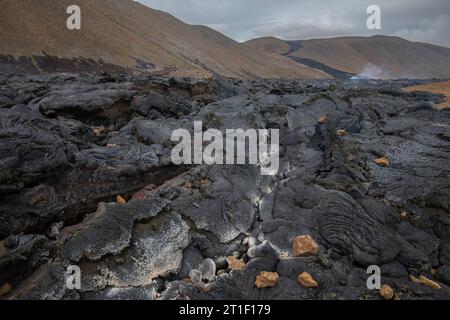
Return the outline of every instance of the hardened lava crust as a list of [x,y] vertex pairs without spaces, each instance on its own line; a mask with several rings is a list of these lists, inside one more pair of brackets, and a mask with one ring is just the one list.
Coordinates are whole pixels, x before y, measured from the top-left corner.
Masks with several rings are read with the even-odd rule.
[[[0,299],[359,299],[450,299],[450,109],[437,109],[444,96],[423,92],[403,92],[402,88],[425,83],[411,80],[384,81],[360,80],[254,80],[171,78],[161,76],[89,74],[52,74],[34,76],[0,75]],[[280,129],[280,167],[277,176],[264,176],[257,165],[174,165],[171,160],[171,133],[180,127],[192,131],[194,121],[202,121],[205,128],[228,129]],[[367,287],[367,269],[377,265],[381,271],[382,291]],[[66,280],[68,266],[78,266],[81,271],[81,289],[69,289]]]

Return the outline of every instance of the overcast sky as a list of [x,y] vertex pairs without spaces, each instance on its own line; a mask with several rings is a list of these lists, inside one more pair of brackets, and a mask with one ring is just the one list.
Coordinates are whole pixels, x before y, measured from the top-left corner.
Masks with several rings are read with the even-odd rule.
[[[187,23],[207,25],[238,41],[245,41],[253,38],[265,36],[275,36],[283,39],[291,40],[352,35],[363,35],[368,36],[378,34],[401,36],[410,40],[431,43],[450,47],[450,0],[138,0],[150,7],[168,12]],[[382,30],[369,31],[366,26],[366,8],[373,3],[381,7]]]

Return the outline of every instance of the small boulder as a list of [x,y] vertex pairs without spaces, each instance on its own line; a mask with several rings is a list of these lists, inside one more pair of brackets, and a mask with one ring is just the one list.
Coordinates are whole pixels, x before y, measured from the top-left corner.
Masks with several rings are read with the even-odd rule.
[[421,284],[429,287],[433,289],[441,289],[441,285],[438,284],[438,283],[431,280],[422,275],[418,276],[420,277],[418,278],[413,275],[410,275],[410,280],[415,283],[417,284]]
[[116,202],[119,204],[125,204],[126,202],[126,200],[120,195],[119,194],[116,198]]
[[270,272],[262,271],[256,278],[255,284],[257,288],[267,288],[274,287],[278,282],[279,278],[279,274],[276,272]]
[[202,278],[210,282],[214,281],[216,276],[216,265],[214,261],[212,259],[208,258],[204,260],[201,266]]
[[311,288],[318,287],[318,282],[314,280],[314,279],[309,273],[305,272],[302,272],[298,277],[298,282],[303,286],[307,288]]
[[394,290],[390,286],[385,284],[385,285],[382,286],[379,291],[380,295],[386,300],[391,300],[394,296]]
[[294,257],[314,256],[318,255],[319,247],[315,240],[313,239],[308,235],[304,236],[300,236],[295,238],[293,242],[292,253]]
[[239,271],[241,271],[245,269],[246,265],[243,259],[239,259],[233,256],[230,256],[225,259],[227,260],[229,269]]
[[390,160],[385,156],[382,157],[374,160],[375,163],[381,166],[386,167],[390,166]]
[[10,292],[12,288],[11,284],[7,283],[3,284],[0,288],[0,297],[5,295],[9,293]]
[[321,124],[325,124],[328,120],[328,117],[326,115],[322,115],[319,119],[319,121],[317,121]]

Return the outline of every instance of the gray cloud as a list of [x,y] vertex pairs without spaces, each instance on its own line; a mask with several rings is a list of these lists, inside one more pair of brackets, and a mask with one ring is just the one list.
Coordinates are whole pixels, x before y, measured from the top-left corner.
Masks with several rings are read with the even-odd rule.
[[429,42],[432,38],[434,43],[439,44],[445,45],[449,46],[450,22],[450,16],[446,14],[441,14],[432,20],[427,18],[420,20],[420,21],[417,27],[405,28],[398,31],[394,34],[397,36],[422,42]]
[[[165,11],[190,24],[200,24],[209,26],[238,41],[243,41],[262,36],[274,36],[288,40],[343,36],[369,36],[379,34],[400,36],[413,41],[426,42],[450,47],[450,4],[448,0],[335,0],[185,0],[139,0],[143,3],[153,8]],[[380,5],[382,12],[382,30],[369,31],[366,27],[366,8],[372,4]]]

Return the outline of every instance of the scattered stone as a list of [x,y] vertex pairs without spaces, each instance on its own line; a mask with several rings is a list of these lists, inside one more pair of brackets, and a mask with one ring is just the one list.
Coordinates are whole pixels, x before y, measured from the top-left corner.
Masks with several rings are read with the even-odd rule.
[[420,277],[418,278],[413,275],[410,275],[410,277],[411,281],[417,284],[421,284],[431,288],[434,289],[441,289],[442,287],[438,283],[431,280],[422,275],[418,276]]
[[299,236],[294,239],[292,249],[292,255],[295,257],[314,256],[318,255],[319,247],[315,240],[313,239],[308,235],[304,236]]
[[413,283],[420,284],[421,284],[421,281],[416,277],[414,275],[410,275],[410,279]]
[[386,300],[391,300],[394,296],[394,290],[390,286],[385,284],[385,285],[382,286],[379,291],[381,296]]
[[386,167],[390,166],[390,160],[385,156],[383,156],[383,157],[375,159],[374,162],[379,165],[382,166]]
[[189,278],[193,284],[197,285],[195,286],[203,285],[202,272],[199,270],[194,269],[193,271],[192,269],[189,275]]
[[12,288],[11,284],[7,283],[3,284],[0,288],[0,297],[5,295],[9,293],[10,292]]
[[276,286],[279,280],[279,274],[276,272],[268,272],[264,271],[257,275],[256,279],[255,284],[257,288],[268,288]]
[[192,282],[196,287],[204,292],[208,292],[212,289],[213,285],[212,283],[216,280],[216,264],[212,259],[208,258],[205,259],[200,267],[200,270],[194,269],[190,271],[189,276]]
[[216,277],[216,265],[214,261],[212,259],[208,258],[204,260],[201,266],[202,279],[210,282],[214,281]]
[[298,277],[298,282],[303,286],[307,288],[311,288],[318,287],[318,284],[309,273],[305,272],[302,272]]
[[322,115],[319,119],[319,121],[317,121],[321,124],[325,124],[328,120],[328,117],[326,115]]
[[443,288],[437,283],[427,278],[422,275],[419,278],[420,282],[424,285],[429,287],[433,289],[439,289]]
[[229,268],[233,270],[240,271],[244,270],[246,265],[243,259],[239,259],[233,256],[230,256],[226,258]]
[[125,204],[127,201],[120,195],[119,194],[116,198],[116,202],[119,204]]
[[347,134],[346,130],[342,129],[341,129],[337,131],[337,135],[341,137],[343,137]]
[[93,130],[96,136],[100,136],[104,131],[106,129],[102,126],[100,127],[95,127]]

